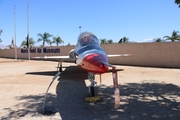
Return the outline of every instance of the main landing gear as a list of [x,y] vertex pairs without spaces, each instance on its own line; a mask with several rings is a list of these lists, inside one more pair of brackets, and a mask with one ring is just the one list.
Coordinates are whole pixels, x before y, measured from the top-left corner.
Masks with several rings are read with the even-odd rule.
[[118,76],[117,78],[118,74],[117,76],[117,71],[115,67],[112,67],[112,72],[113,80],[114,90],[115,104],[114,108],[118,108],[120,104],[120,92],[118,84]]
[[56,67],[57,69],[57,71],[62,72],[62,61],[63,63],[62,59],[59,59],[58,66]]
[[88,87],[88,94],[86,98],[85,97],[85,101],[90,102],[95,102],[100,100],[100,97],[96,95],[95,91],[95,87],[94,89],[95,85],[97,85],[97,82],[93,81],[95,80],[95,74],[93,73],[88,72],[88,78],[91,83]]

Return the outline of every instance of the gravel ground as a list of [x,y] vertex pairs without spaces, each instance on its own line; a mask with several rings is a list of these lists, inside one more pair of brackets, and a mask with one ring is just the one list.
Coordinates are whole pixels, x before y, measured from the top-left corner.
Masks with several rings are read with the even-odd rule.
[[98,84],[96,88],[101,99],[100,102],[91,103],[85,102],[84,99],[88,91],[87,86],[89,82],[87,78],[87,73],[83,71],[73,63],[63,63],[63,71],[59,78],[54,82],[49,90],[45,105],[56,109],[56,113],[47,115],[43,115],[42,109],[44,96],[47,89],[53,77],[57,72],[56,70],[57,62],[47,61],[35,61],[17,60],[0,58],[0,96],[0,116],[1,120],[73,120],[143,120],[180,120],[180,69],[171,69],[153,68],[143,67],[117,66],[119,83],[121,94],[121,101],[119,109],[114,109],[114,104],[112,75],[111,71],[102,75],[102,83],[100,83],[99,75],[96,75],[96,80]]

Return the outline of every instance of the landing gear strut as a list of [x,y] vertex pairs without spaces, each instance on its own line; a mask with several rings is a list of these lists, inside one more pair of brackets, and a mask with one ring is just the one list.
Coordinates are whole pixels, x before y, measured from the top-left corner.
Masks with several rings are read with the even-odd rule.
[[91,83],[89,87],[89,95],[90,97],[94,97],[95,95],[95,91],[94,86],[98,83],[94,81],[95,79],[95,74],[89,72],[88,75],[88,79],[89,79]]
[[115,100],[115,104],[114,108],[118,108],[120,104],[120,91],[118,86],[118,82],[117,71],[115,67],[113,67],[112,70],[113,81],[114,87],[114,94]]

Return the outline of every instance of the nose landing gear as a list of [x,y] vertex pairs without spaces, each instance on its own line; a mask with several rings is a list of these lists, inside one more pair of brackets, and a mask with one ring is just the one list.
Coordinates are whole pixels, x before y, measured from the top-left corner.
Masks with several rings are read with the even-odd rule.
[[85,97],[85,101],[89,102],[93,102],[100,101],[100,97],[95,94],[95,88],[94,88],[96,84],[97,86],[97,82],[93,81],[95,80],[95,74],[94,73],[90,73],[89,71],[88,75],[88,79],[89,79],[91,83],[88,87],[89,89],[88,90],[88,94],[86,98]]

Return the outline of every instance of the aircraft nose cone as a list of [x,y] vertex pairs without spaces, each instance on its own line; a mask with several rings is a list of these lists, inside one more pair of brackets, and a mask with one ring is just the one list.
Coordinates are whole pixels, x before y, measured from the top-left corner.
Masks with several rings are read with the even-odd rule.
[[85,57],[82,63],[82,66],[81,67],[86,70],[90,72],[97,73],[104,73],[108,71],[108,66],[104,65],[103,62],[108,63],[108,59],[106,55],[102,54],[98,54],[96,53],[94,54],[90,54]]

